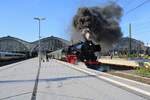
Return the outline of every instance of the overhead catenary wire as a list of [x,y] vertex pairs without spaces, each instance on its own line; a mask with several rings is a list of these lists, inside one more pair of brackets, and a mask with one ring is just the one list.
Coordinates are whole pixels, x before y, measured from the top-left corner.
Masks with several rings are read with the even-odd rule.
[[[149,23],[150,20],[149,19],[145,19],[147,20],[135,21],[130,23],[135,24],[140,27],[141,27],[142,27],[142,31],[140,30],[138,29],[140,28],[136,28],[136,32],[134,29],[135,33],[134,31],[133,35],[138,36],[134,34],[138,33],[142,33],[138,35],[143,36],[146,34],[149,34],[150,32],[150,30],[149,30],[147,25],[145,26],[146,25],[142,26],[144,25],[141,26],[141,24],[148,23]],[[125,16],[134,11],[138,8],[139,8],[146,4],[150,2],[150,0],[145,0],[145,1],[133,8],[129,10],[125,13],[124,12],[124,16]],[[124,23],[120,26],[128,26],[129,23]],[[143,31],[143,27],[147,29],[145,29]],[[116,1],[117,1],[118,0],[116,0]],[[139,25],[140,23],[140,26]],[[126,33],[126,32],[125,31],[125,33]],[[128,35],[128,32],[127,33]]]
[[149,2],[150,2],[150,0],[145,0],[145,1],[134,8],[131,9],[126,12],[126,14],[128,14],[135,10],[136,9],[140,7]]

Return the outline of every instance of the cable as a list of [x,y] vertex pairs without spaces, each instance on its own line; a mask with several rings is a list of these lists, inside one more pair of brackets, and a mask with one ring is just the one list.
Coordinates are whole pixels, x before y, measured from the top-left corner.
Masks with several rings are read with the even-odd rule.
[[128,14],[138,8],[149,2],[150,2],[150,0],[147,0],[145,1],[139,5],[134,8],[133,8],[126,12],[128,13],[125,14]]

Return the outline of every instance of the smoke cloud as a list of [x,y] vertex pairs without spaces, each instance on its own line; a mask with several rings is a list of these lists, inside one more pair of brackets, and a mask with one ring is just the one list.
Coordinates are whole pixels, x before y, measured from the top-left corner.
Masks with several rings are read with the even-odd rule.
[[106,7],[101,8],[96,6],[97,7],[83,7],[78,9],[77,13],[73,18],[72,25],[76,32],[73,33],[75,34],[79,34],[83,36],[85,38],[83,39],[91,40],[95,43],[99,44],[102,43],[109,45],[113,45],[112,44],[117,42],[122,37],[122,33],[120,28],[119,26],[119,22],[122,15],[122,8],[119,6],[113,3],[113,4],[105,6]]

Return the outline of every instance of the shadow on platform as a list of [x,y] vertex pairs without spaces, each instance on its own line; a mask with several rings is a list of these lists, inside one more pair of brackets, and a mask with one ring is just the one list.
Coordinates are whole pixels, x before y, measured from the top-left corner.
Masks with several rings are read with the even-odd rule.
[[[84,78],[95,77],[92,75],[85,75],[83,76],[72,76],[68,77],[54,78],[40,79],[39,78],[39,82],[50,82],[63,81],[73,79]],[[20,83],[31,82],[35,82],[35,80],[3,80],[5,81],[0,80],[0,84],[11,83]]]

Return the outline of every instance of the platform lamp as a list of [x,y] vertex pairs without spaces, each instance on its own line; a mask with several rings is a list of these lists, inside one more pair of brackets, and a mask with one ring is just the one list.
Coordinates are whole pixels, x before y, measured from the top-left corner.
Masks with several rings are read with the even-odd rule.
[[40,36],[40,23],[42,20],[46,20],[46,18],[43,18],[35,17],[34,20],[38,20],[39,22],[39,66],[41,66],[41,49]]

